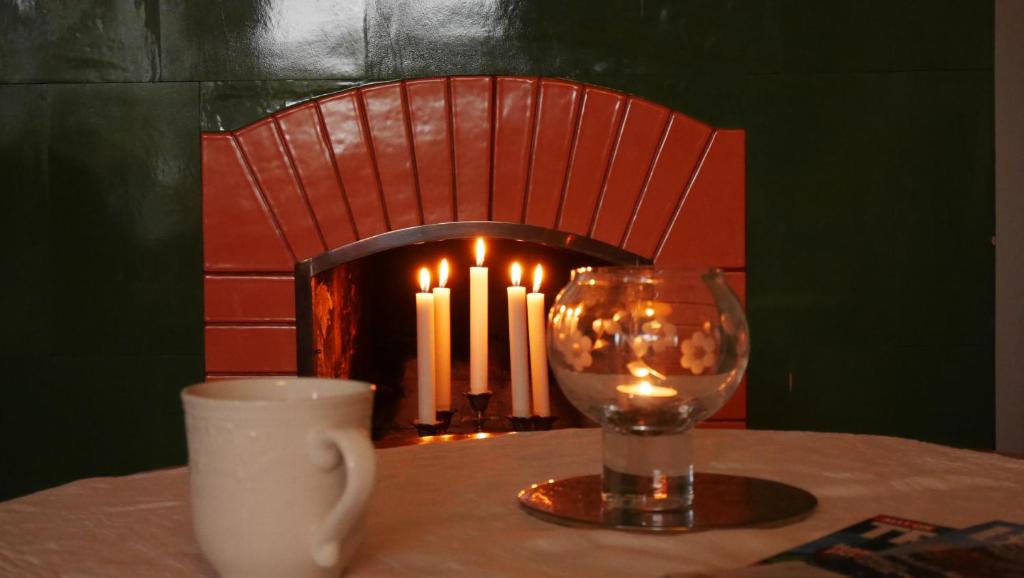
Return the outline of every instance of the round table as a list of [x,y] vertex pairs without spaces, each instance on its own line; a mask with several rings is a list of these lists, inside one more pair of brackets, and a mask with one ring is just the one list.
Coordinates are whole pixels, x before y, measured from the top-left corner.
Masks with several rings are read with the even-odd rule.
[[[546,523],[523,512],[515,499],[518,489],[537,481],[597,472],[600,466],[600,431],[591,429],[512,434],[480,439],[378,450],[379,480],[369,511],[367,536],[347,575],[352,577],[457,576],[660,576],[670,572],[703,571],[744,566],[879,513],[957,527],[998,519],[1024,522],[1024,460],[895,438],[802,432],[699,430],[694,434],[697,471],[744,475],[782,481],[812,491],[819,500],[819,508],[806,519],[780,528],[728,530],[676,535],[653,535],[604,530],[574,529]],[[188,509],[187,469],[177,468],[124,477],[85,479],[0,504],[0,576],[215,576],[194,543]]]

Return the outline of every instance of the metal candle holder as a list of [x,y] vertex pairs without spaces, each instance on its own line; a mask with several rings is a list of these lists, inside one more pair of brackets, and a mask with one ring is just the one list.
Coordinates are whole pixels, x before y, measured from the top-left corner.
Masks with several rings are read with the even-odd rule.
[[489,402],[493,394],[490,390],[476,394],[467,391],[465,395],[474,413],[473,417],[467,418],[474,422],[476,432],[483,432],[484,425],[490,418],[485,415]]
[[439,421],[432,423],[426,423],[415,420],[413,423],[419,437],[441,435],[447,431],[447,427],[443,422]]
[[533,431],[547,431],[552,429],[553,424],[558,418],[554,416],[543,416],[535,415],[530,417]]
[[526,417],[510,416],[507,418],[511,424],[513,431],[521,432],[530,431],[546,431],[552,429],[552,426],[557,417],[551,416],[541,416],[535,415]]
[[455,410],[436,410],[436,419],[441,425],[441,434],[447,433],[450,427],[453,416],[456,412]]
[[507,418],[511,424],[512,430],[518,432],[533,431],[533,425],[530,417],[511,416],[507,416]]
[[423,423],[416,419],[413,423],[419,437],[423,437],[439,435],[443,435],[448,432],[455,410],[437,410],[435,413],[436,421],[432,423]]

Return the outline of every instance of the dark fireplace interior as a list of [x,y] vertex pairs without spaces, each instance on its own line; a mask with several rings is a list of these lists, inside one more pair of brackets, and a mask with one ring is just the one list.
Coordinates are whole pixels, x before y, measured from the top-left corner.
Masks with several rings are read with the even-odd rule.
[[[417,272],[427,266],[435,277],[441,258],[448,258],[451,273],[447,285],[451,288],[452,344],[452,407],[457,411],[450,432],[470,433],[471,425],[460,420],[471,413],[463,393],[468,391],[469,325],[469,269],[475,262],[472,237],[405,244],[340,263],[311,277],[313,337],[305,373],[316,375],[364,380],[377,384],[373,423],[374,439],[415,435],[412,423],[416,416],[416,322],[414,294],[418,291]],[[559,290],[568,282],[572,268],[641,261],[627,255],[609,254],[600,257],[571,249],[518,240],[488,238],[485,264],[489,269],[489,385],[494,394],[487,412],[494,417],[487,430],[510,430],[504,417],[511,414],[506,288],[511,284],[511,264],[518,261],[526,272],[522,283],[530,288],[533,268],[540,263],[544,269],[543,291],[549,308]],[[550,375],[552,414],[558,418],[554,427],[578,427],[591,424],[563,396]],[[300,342],[300,369],[303,363],[303,348]],[[299,326],[300,336],[306,329]]]

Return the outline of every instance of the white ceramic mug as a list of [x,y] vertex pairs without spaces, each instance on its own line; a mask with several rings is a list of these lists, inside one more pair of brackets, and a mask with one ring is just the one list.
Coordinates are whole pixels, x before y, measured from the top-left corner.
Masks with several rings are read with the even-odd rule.
[[374,386],[363,382],[312,378],[268,378],[209,382],[190,386],[182,391],[188,440],[192,514],[197,543],[213,566],[223,577],[335,577],[341,574],[358,544],[365,529],[365,512],[375,479],[375,453],[368,436]]

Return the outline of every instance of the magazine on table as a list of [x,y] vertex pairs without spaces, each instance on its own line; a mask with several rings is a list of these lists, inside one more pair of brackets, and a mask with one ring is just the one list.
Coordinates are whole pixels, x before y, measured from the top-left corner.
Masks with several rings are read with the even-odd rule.
[[959,530],[943,526],[891,516],[879,515],[857,523],[802,545],[770,557],[753,566],[716,572],[671,574],[665,578],[833,578],[837,577],[880,578],[1024,578],[1024,525],[1005,521],[992,521]]
[[764,560],[758,564],[769,564],[787,561],[804,561],[820,552],[828,551],[850,555],[862,555],[882,551],[912,543],[955,530],[951,528],[892,516],[878,515]]
[[862,556],[839,556],[823,552],[815,555],[813,564],[847,576],[870,578],[911,577],[971,578],[980,577],[1024,577],[1024,525],[1001,521],[992,521],[887,550],[874,555]]

